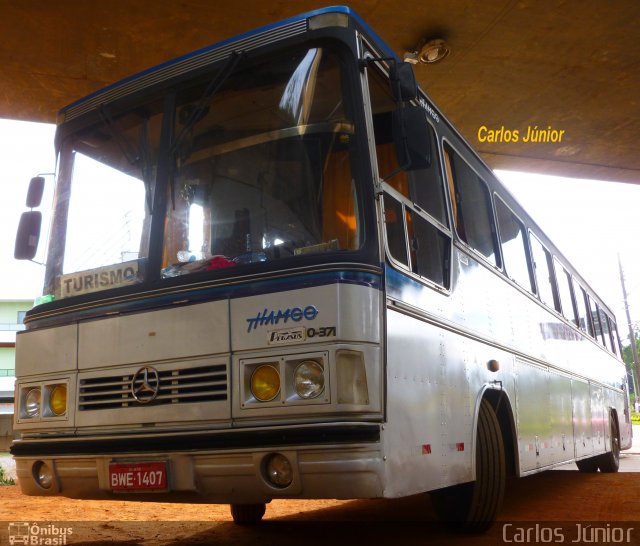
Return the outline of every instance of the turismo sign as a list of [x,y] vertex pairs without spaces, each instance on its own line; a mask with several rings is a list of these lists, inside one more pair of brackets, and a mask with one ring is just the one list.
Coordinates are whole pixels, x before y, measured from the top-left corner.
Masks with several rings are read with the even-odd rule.
[[60,298],[85,294],[106,289],[120,287],[138,282],[138,261],[134,260],[100,268],[78,272],[66,275],[60,276]]

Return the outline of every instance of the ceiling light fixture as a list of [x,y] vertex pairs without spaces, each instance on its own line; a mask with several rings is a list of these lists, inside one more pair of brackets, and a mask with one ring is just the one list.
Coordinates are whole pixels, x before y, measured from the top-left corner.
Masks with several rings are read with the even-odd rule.
[[432,39],[432,40],[420,42],[413,51],[406,52],[404,56],[404,61],[414,64],[422,63],[425,64],[431,64],[439,62],[449,54],[450,49],[447,43],[442,39]]

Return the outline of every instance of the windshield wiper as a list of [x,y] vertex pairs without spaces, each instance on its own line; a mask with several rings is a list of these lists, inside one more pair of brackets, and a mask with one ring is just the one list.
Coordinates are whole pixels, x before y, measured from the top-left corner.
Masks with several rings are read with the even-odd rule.
[[175,140],[171,148],[173,156],[178,153],[188,134],[192,130],[196,123],[202,119],[207,114],[208,104],[212,98],[233,72],[244,55],[242,52],[232,51],[223,67],[210,82],[203,94],[185,122],[181,131]]
[[195,107],[187,118],[181,131],[174,141],[171,147],[171,156],[173,159],[171,165],[171,171],[169,181],[170,185],[172,209],[175,208],[175,178],[176,158],[180,151],[187,137],[197,122],[204,118],[208,111],[208,104],[220,88],[227,80],[233,72],[244,55],[244,52],[239,52],[234,50],[230,54],[225,64],[221,69],[209,83]]
[[101,104],[99,108],[99,113],[101,120],[129,164],[140,168],[146,195],[146,204],[150,214],[152,210],[152,182],[150,179],[151,170],[149,160],[150,156],[149,151],[148,129],[149,117],[144,117],[140,138],[141,142],[138,148],[125,137],[122,132],[117,126],[108,108],[105,104]]

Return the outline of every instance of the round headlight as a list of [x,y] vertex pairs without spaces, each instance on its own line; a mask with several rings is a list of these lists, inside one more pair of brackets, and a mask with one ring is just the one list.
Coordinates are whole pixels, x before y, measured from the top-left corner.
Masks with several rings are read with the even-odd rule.
[[275,486],[284,488],[289,486],[293,480],[293,470],[290,461],[283,455],[277,453],[268,457],[265,463],[265,469],[268,480]]
[[250,386],[253,396],[258,400],[262,402],[267,402],[276,398],[280,391],[280,376],[276,368],[271,365],[261,365],[255,369],[251,377]]
[[300,362],[295,370],[294,375],[294,379],[295,389],[298,396],[303,399],[310,399],[318,397],[324,391],[325,381],[323,367],[318,363],[311,360]]
[[48,464],[42,461],[37,461],[34,465],[32,470],[33,472],[33,476],[36,481],[41,487],[45,489],[49,489],[54,481],[53,473],[51,469]]
[[49,402],[51,411],[57,416],[61,416],[66,412],[67,402],[67,388],[65,384],[61,384],[54,387],[50,394]]
[[26,417],[30,418],[34,418],[40,416],[41,396],[41,390],[38,388],[31,388],[27,394],[25,400],[25,409]]

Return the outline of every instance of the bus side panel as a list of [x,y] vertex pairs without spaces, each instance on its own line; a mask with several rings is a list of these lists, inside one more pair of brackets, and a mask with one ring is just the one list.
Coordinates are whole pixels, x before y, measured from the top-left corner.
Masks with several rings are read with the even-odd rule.
[[600,453],[606,450],[604,441],[605,421],[603,393],[603,389],[600,385],[590,384],[591,404],[591,421],[594,452]]
[[472,480],[471,462],[471,450],[456,451],[455,442],[463,442],[466,446],[470,445],[474,403],[469,396],[468,377],[465,368],[465,345],[453,341],[454,334],[407,315],[387,309],[387,422],[384,433],[385,473],[385,497],[398,497],[439,488],[452,483],[459,483]]
[[536,364],[517,358],[516,365],[518,446],[521,465],[519,470],[523,473],[573,459],[573,410],[571,402],[571,379],[566,375],[544,366]]
[[549,464],[571,461],[574,457],[573,429],[572,384],[571,379],[568,375],[549,369],[550,389],[550,436],[548,446],[543,445],[544,451],[548,453]]
[[534,364],[520,359],[516,359],[517,394],[516,399],[517,413],[518,445],[521,467],[521,473],[536,469],[544,465],[546,461],[541,458],[542,446],[548,439],[550,435],[550,402],[549,371],[547,367]]
[[[384,452],[386,457],[385,497],[393,497],[414,494],[470,481],[475,478],[474,466],[475,417],[480,395],[485,388],[502,388],[511,400],[513,393],[513,358],[509,353],[446,328],[389,308],[387,312],[387,422],[385,432]],[[490,371],[487,364],[492,360],[498,361],[501,368],[496,372]]]
[[572,379],[572,395],[573,411],[574,433],[575,457],[582,458],[593,454],[591,407],[591,399],[589,386],[588,382],[577,379]]

